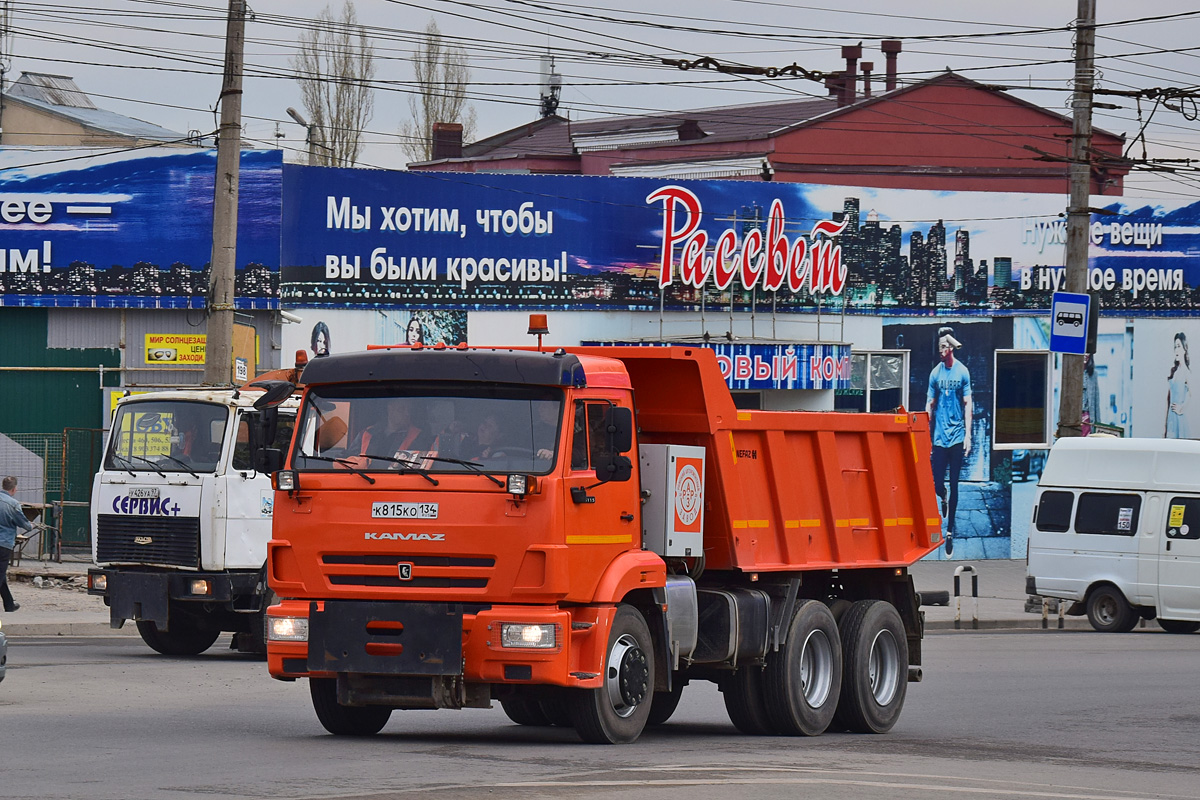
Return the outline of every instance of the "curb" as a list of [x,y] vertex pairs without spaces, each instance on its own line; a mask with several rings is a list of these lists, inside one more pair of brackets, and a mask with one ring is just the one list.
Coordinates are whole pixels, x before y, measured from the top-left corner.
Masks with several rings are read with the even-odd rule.
[[1056,616],[1049,619],[1047,628],[1043,629],[1041,617],[1033,619],[978,620],[978,626],[974,628],[972,620],[968,619],[961,620],[960,628],[955,629],[953,620],[925,620],[925,632],[939,632],[964,633],[986,631],[1021,630],[1034,630],[1052,632],[1076,630],[1085,631],[1093,630],[1087,620],[1067,618],[1062,629],[1058,629]]
[[107,622],[45,622],[15,623],[5,622],[1,629],[10,640],[22,637],[65,637],[136,636],[136,629],[112,629]]

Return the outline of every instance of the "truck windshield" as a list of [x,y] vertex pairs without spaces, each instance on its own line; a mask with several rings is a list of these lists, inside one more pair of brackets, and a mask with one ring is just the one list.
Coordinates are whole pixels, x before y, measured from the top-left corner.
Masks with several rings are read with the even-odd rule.
[[105,469],[130,471],[211,473],[215,471],[221,454],[229,411],[225,407],[209,403],[185,401],[142,401],[121,404],[113,423],[111,441],[105,461]]
[[318,386],[309,389],[301,415],[292,462],[293,468],[328,471],[350,468],[377,471],[423,471],[435,473],[491,472],[545,474],[557,462],[564,395],[561,390],[543,387],[449,383],[374,383]]

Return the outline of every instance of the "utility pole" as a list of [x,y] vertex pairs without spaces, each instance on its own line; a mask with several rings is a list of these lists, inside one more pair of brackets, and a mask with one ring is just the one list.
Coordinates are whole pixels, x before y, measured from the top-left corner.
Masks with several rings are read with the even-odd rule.
[[242,86],[246,0],[230,0],[229,5],[224,73],[220,99],[221,115],[217,146],[217,161],[214,192],[210,298],[208,313],[204,385],[213,386],[232,384],[233,353],[232,348],[234,312],[238,196],[241,140]]
[[[1091,153],[1096,0],[1078,0],[1076,31],[1072,142],[1069,167],[1070,197],[1067,213],[1067,234],[1065,258],[1065,292],[1086,293],[1088,289],[1088,230],[1090,215]],[[1062,354],[1062,370],[1057,437],[1076,437],[1082,434],[1082,392],[1084,355]],[[1091,314],[1099,314],[1099,308],[1091,308]]]

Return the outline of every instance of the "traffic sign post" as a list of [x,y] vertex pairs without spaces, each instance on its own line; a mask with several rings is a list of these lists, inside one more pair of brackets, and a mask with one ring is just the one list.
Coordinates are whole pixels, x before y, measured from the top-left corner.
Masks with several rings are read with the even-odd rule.
[[1090,295],[1082,293],[1055,292],[1052,298],[1050,336],[1050,350],[1054,352],[1081,355],[1088,353],[1089,331],[1094,328],[1092,318],[1094,311]]

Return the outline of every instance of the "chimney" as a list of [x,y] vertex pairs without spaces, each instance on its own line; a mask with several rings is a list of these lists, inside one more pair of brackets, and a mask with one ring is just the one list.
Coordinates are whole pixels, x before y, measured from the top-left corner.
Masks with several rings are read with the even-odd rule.
[[871,98],[871,75],[874,68],[873,62],[867,62],[865,61],[860,64],[863,75],[864,98]]
[[885,40],[881,42],[881,49],[886,58],[886,87],[887,91],[891,91],[897,88],[897,58],[902,48],[902,42],[899,40]]
[[432,125],[432,160],[461,158],[463,150],[463,124],[437,122]]
[[842,46],[841,51],[842,56],[846,61],[846,77],[843,86],[843,98],[840,105],[849,105],[855,102],[857,83],[857,63],[862,55],[861,41],[858,45],[850,46]]

